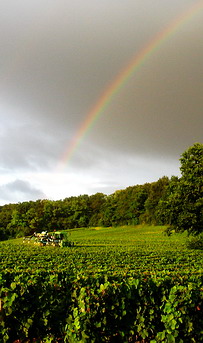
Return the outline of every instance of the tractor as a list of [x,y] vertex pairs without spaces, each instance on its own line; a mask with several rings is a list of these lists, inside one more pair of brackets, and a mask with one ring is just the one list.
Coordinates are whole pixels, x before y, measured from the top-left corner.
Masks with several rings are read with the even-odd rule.
[[26,238],[22,241],[24,242],[28,242],[28,243],[32,242],[35,244],[42,246],[51,246],[66,247],[70,247],[74,246],[74,242],[68,240],[68,234],[67,232],[55,231],[52,233],[48,233],[47,231],[43,231],[40,233],[35,233],[32,237]]
[[70,247],[74,246],[74,242],[73,242],[69,240],[68,239],[68,233],[66,232],[55,231],[51,236],[53,240],[53,244],[51,244],[55,246],[66,247]]

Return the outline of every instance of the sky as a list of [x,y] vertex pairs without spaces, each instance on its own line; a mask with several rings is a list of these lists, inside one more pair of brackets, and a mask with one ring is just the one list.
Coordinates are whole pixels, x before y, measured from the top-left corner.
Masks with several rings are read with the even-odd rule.
[[[203,1],[181,0],[38,0],[8,0],[0,2],[0,205],[40,199],[58,200],[82,194],[94,194],[98,192],[109,194],[126,187],[156,181],[163,176],[180,175],[180,155],[190,146],[197,142],[203,143],[203,76],[203,46],[202,42],[203,22]],[[108,103],[85,129],[83,135],[79,133],[84,126],[86,118],[121,72],[127,70],[130,62],[162,32],[187,11],[192,8],[199,3],[199,9],[189,18],[181,23],[176,30],[159,44],[154,50],[109,99]],[[73,142],[77,143],[69,155]]]

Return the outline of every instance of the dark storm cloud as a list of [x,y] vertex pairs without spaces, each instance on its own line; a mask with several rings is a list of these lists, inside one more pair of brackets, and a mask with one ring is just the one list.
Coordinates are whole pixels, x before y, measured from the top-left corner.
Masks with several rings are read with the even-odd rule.
[[[108,85],[129,62],[155,35],[166,27],[180,14],[196,2],[192,0],[135,0],[102,0],[74,0],[51,0],[19,1],[10,0],[0,3],[0,122],[0,167],[2,172],[11,174],[19,171],[40,171],[51,172],[56,168],[87,115]],[[203,18],[203,10],[200,10],[191,20],[180,27],[175,34],[164,42],[136,72],[113,99],[80,144],[67,167],[66,171],[77,172],[83,170],[99,177],[101,187],[109,191],[115,185],[126,185],[143,181],[142,174],[148,179],[163,175],[168,167],[168,175],[177,170],[179,155],[190,145],[197,141],[202,141],[203,118],[202,114],[203,102],[202,92],[203,48],[202,42]],[[100,187],[99,183],[88,186],[92,190]]]
[[27,201],[31,200],[35,200],[44,198],[45,196],[42,191],[39,190],[34,187],[28,182],[21,180],[17,179],[14,181],[1,186],[0,187],[1,200],[3,201],[10,202],[16,202],[23,201],[27,200]]
[[29,3],[21,2],[10,2],[10,5],[1,5],[9,10],[1,12],[4,18],[2,25],[2,47],[3,53],[6,57],[6,61],[2,65],[2,82],[5,86],[3,92],[5,99],[19,107],[26,108],[29,117],[35,110],[35,115],[59,118],[61,123],[71,126],[75,129],[102,91],[134,54],[157,32],[165,26],[164,18],[168,22],[177,12],[183,8],[185,1],[180,1],[172,11],[173,7],[159,1],[152,2],[146,1],[126,1],[124,6],[121,1],[115,2],[81,1],[71,2],[59,1],[57,3],[45,1]]
[[[163,44],[158,52],[148,60],[142,68],[137,72],[114,99],[97,124],[92,134],[98,140],[107,146],[111,145],[116,149],[124,151],[139,153],[179,156],[180,153],[196,141],[202,141],[203,115],[202,117],[203,100],[202,96],[203,82],[201,71],[203,68],[203,48],[201,42],[201,32],[199,29],[194,36],[194,32],[187,32],[187,36],[182,36],[179,32],[173,39],[173,41]],[[105,132],[105,142],[103,139],[101,132]]]

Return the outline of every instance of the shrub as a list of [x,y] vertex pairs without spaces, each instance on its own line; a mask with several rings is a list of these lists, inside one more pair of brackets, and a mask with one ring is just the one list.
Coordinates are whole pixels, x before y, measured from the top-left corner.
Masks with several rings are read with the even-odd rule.
[[194,236],[189,239],[188,240],[186,243],[187,247],[190,249],[199,249],[203,250],[203,233],[200,234],[196,236]]

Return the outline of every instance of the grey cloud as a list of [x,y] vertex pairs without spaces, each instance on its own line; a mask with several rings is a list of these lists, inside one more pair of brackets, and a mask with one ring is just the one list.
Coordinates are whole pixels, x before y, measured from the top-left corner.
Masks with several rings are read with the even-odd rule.
[[[111,3],[105,1],[103,5],[90,1],[86,2],[78,1],[71,3],[60,1],[55,5],[48,6],[49,10],[43,11],[48,5],[48,1],[37,2],[35,6],[21,5],[19,10],[15,4],[12,13],[18,12],[21,18],[26,18],[16,22],[18,30],[12,25],[13,17],[8,15],[7,32],[12,31],[13,36],[11,40],[15,42],[14,52],[9,51],[9,55],[12,59],[5,75],[7,82],[4,90],[7,101],[23,105],[31,114],[34,108],[37,116],[41,116],[41,112],[45,111],[47,115],[56,117],[74,125],[79,123],[94,102],[98,98],[102,91],[128,61],[143,45],[143,41],[147,42],[153,35],[163,27],[163,18],[167,18],[166,5],[162,6],[160,1],[153,3],[147,1],[143,2],[127,1],[124,6],[123,2]],[[31,22],[25,34],[24,24],[29,18]],[[7,45],[6,34],[2,41]],[[40,9],[43,14],[39,15]]]
[[34,187],[28,182],[18,179],[14,181],[1,186],[0,187],[1,200],[4,201],[12,203],[24,201],[35,200],[45,198],[45,194],[41,191],[38,189]]
[[6,129],[0,135],[0,142],[1,140],[0,150],[1,166],[5,168],[16,170],[22,170],[26,168],[30,170],[53,169],[56,158],[56,156],[58,157],[61,150],[61,136],[53,127],[49,127],[49,125],[40,125],[40,123],[32,122],[34,123],[23,123],[21,122],[17,124],[11,124],[7,125]]
[[[102,144],[106,143],[106,146],[113,146],[118,149],[138,153],[166,154],[176,157],[188,146],[192,144],[196,141],[202,141],[203,136],[202,134],[203,120],[202,111],[203,103],[202,92],[203,84],[200,70],[203,69],[202,57],[203,53],[200,36],[200,32],[194,38],[191,34],[187,36],[187,45],[185,41],[179,44],[180,37],[174,38],[172,46],[163,47],[157,54],[151,57],[142,68],[135,73],[130,80],[115,98],[107,109],[103,114],[92,132],[92,136]],[[105,141],[102,135],[105,131]]]

